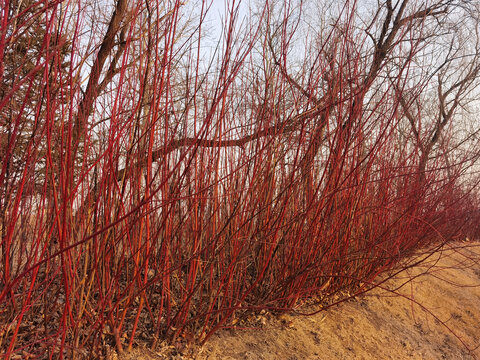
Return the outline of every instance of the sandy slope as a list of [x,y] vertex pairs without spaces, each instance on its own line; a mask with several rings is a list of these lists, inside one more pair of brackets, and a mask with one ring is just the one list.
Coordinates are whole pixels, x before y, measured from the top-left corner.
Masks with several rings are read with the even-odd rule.
[[[393,280],[388,281],[385,286],[391,290],[402,287],[396,291],[406,297],[396,296],[386,289],[377,289],[365,296],[345,302],[317,315],[307,317],[293,313],[274,317],[267,313],[255,317],[252,322],[256,329],[238,330],[225,330],[218,333],[201,349],[192,350],[169,347],[156,352],[138,349],[132,354],[126,355],[122,359],[179,359],[194,358],[203,360],[212,359],[395,359],[480,359],[480,339],[480,243],[467,244],[461,243],[432,257],[423,265],[402,273]],[[415,279],[403,286],[406,281],[418,275]]]

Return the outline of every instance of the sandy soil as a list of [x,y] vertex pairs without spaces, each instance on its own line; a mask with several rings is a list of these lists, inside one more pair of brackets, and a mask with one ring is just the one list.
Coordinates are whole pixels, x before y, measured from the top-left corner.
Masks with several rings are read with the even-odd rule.
[[[436,254],[423,264],[400,274],[383,285],[383,289],[378,288],[365,295],[345,302],[312,316],[304,316],[294,312],[277,316],[265,313],[252,316],[249,326],[256,328],[225,330],[213,335],[211,339],[203,348],[188,349],[166,347],[156,352],[140,349],[121,357],[121,360],[180,359],[262,359],[266,360],[283,359],[480,359],[480,318],[480,243],[461,243]],[[296,311],[316,310],[305,306]]]

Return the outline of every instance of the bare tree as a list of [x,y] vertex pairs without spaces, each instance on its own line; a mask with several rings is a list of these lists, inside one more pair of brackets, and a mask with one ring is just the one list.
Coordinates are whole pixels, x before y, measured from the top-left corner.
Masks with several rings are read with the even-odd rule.
[[[449,162],[447,153],[457,150],[457,144],[450,143],[451,150],[442,149],[441,144],[442,137],[446,136],[446,129],[453,128],[460,119],[462,111],[466,111],[478,96],[478,79],[480,71],[480,63],[479,10],[478,5],[465,4],[465,7],[454,8],[451,13],[451,20],[444,20],[434,30],[442,35],[441,42],[426,48],[423,55],[433,62],[431,71],[425,72],[420,79],[422,92],[409,95],[407,91],[399,91],[399,99],[406,118],[410,124],[414,140],[420,151],[420,157],[418,165],[418,182],[423,185],[426,179],[428,162],[437,156],[445,156],[447,170],[451,168],[453,157]],[[456,143],[463,143],[465,139],[456,139]],[[459,123],[457,127],[465,125]],[[464,136],[471,136],[463,132]]]

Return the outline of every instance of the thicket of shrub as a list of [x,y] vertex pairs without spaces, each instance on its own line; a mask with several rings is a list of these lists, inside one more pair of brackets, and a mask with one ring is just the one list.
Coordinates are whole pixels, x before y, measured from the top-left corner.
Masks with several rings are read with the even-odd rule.
[[478,191],[478,124],[474,123],[480,65],[479,6],[468,1],[383,1],[376,7],[356,1],[296,3],[271,1],[256,9],[232,2],[226,9],[222,28],[207,29],[218,9],[207,11],[209,3],[190,4],[174,1],[156,3],[118,0],[101,12],[97,2],[14,0],[3,4],[0,13],[0,150],[2,154],[0,176],[0,348],[2,354],[50,358],[100,356],[108,344],[121,351],[143,341],[154,347],[183,335],[205,342],[213,332],[252,310],[283,311],[310,297],[323,304],[370,289],[379,274],[402,265],[402,259],[452,240],[478,237],[480,220]]

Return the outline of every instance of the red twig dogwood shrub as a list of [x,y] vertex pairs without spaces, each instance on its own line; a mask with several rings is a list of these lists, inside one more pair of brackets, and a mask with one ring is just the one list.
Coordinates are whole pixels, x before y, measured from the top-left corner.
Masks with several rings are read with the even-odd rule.
[[[384,1],[374,9],[354,1],[321,9],[322,4],[272,1],[255,10],[234,1],[228,4],[221,26],[209,30],[210,2],[200,2],[199,7],[177,1],[158,2],[118,0],[111,3],[98,3],[16,0],[3,2],[0,11],[0,110],[1,118],[0,221],[0,351],[7,358],[16,355],[45,358],[79,358],[102,355],[108,345],[120,352],[140,341],[154,346],[186,335],[205,342],[212,333],[248,311],[289,309],[308,297],[324,303],[368,290],[379,274],[397,266],[407,256],[449,240],[478,237],[480,218],[478,203],[478,132],[468,120],[467,106],[476,95],[480,50],[474,40],[457,45],[455,36],[461,36],[452,24],[459,17],[478,30],[478,8],[445,1]],[[324,14],[317,22],[310,17],[311,10]],[[208,31],[218,32],[218,41],[213,43]]]

